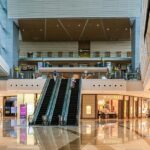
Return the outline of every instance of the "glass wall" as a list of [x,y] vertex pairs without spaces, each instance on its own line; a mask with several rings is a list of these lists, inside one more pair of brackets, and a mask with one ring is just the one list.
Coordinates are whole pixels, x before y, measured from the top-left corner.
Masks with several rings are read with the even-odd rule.
[[18,113],[17,117],[19,121],[18,124],[22,124],[21,123],[20,119],[26,119],[26,121],[31,114],[31,117],[34,113],[39,97],[39,94],[18,94],[17,97],[17,107],[18,105],[17,110],[17,115]]
[[[115,118],[124,119],[128,119],[145,117],[149,117],[150,115],[150,101],[149,99],[131,96],[115,95],[91,95],[92,96],[92,100],[89,96],[89,95],[84,95],[82,101],[82,118],[84,119],[89,117],[84,117],[86,116],[85,113],[88,115],[90,114],[94,114],[93,119],[101,118],[102,119],[110,119]],[[90,104],[89,102],[90,100]],[[88,98],[85,98],[86,97]],[[84,111],[85,109],[85,112]]]

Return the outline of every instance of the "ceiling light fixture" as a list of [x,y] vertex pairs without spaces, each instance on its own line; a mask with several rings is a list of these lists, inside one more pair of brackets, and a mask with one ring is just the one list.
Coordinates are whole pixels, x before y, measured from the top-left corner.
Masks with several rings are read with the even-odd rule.
[[101,25],[98,24],[95,26],[99,27]]
[[24,29],[21,30],[24,32]]
[[59,26],[57,23],[56,27],[58,28]]
[[82,25],[78,24],[78,28],[79,27]]
[[44,31],[42,30],[44,29],[40,29],[40,32]]
[[129,30],[127,29],[129,28],[125,28],[125,31]]
[[106,28],[107,31],[110,31],[110,28]]

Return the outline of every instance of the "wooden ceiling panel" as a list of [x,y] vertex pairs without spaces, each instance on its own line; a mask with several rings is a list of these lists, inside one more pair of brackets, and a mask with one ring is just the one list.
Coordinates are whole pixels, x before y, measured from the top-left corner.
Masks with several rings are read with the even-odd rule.
[[52,19],[48,19],[46,22],[46,36],[45,34],[46,38],[45,37],[46,41],[62,41],[71,40],[70,38],[65,31],[62,26],[57,19],[53,19],[52,21]]
[[32,20],[28,19],[30,20],[19,20],[20,31],[21,31],[23,41],[43,41],[44,39],[44,19],[40,19]]
[[103,19],[102,21],[104,25],[108,41],[109,40],[130,40],[130,24],[129,19]]
[[61,21],[65,28],[69,33],[72,38],[72,40],[76,40],[75,41],[79,40],[79,38],[81,34],[84,29],[85,23],[86,23],[86,19],[62,19],[59,21]]
[[126,40],[130,40],[130,36],[131,29],[129,19],[25,19],[23,20],[19,20],[20,31],[21,31],[23,41],[83,41],[88,41],[92,40],[101,41],[105,41]]
[[102,40],[106,38],[105,35],[104,31],[103,33],[102,23],[101,25],[101,20],[93,19],[95,20],[88,20],[88,24],[87,24],[84,32],[81,38],[81,40],[91,40],[92,37],[92,40]]

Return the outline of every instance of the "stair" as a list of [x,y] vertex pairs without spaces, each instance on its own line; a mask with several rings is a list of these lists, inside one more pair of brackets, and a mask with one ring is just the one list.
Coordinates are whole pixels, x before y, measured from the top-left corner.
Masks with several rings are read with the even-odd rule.
[[75,87],[71,89],[71,92],[70,101],[68,113],[67,120],[67,125],[76,125],[77,123],[77,118],[76,117],[78,112],[77,111],[79,95],[78,92],[79,94],[79,81],[81,80],[76,80]]
[[59,123],[59,117],[57,116],[61,115],[64,101],[65,96],[66,92],[67,84],[68,80],[64,79],[62,79],[61,82],[57,98],[53,114],[52,118],[51,125],[58,125]]
[[51,95],[54,87],[55,83],[53,79],[51,79],[49,83],[47,90],[46,88],[46,93],[44,97],[44,99],[39,112],[37,119],[35,123],[35,124],[40,125],[42,124],[42,116],[46,114],[47,109],[50,102]]

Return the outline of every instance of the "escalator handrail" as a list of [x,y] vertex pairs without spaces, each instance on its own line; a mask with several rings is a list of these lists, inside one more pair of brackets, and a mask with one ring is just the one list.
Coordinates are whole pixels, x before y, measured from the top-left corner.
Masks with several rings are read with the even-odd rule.
[[81,93],[82,83],[82,79],[80,79],[79,82],[79,86],[78,97],[77,108],[76,121],[77,126],[79,123],[79,121],[81,113]]
[[36,121],[40,110],[42,104],[46,93],[47,91],[48,85],[49,87],[50,80],[48,77],[45,82],[44,86],[40,95],[36,108],[34,112],[34,114],[32,122],[34,125]]
[[56,95],[56,91],[58,87],[59,81],[58,77],[55,82],[55,84],[50,98],[50,102],[47,109],[46,114],[47,118],[49,114],[50,113],[53,102],[53,100]]
[[52,120],[52,119],[55,107],[58,95],[60,87],[61,81],[61,79],[59,78],[56,85],[56,90],[55,91],[52,99],[51,106],[49,109],[49,113],[47,114],[48,122],[50,125]]
[[69,78],[68,81],[67,87],[65,95],[64,102],[63,106],[62,115],[61,115],[63,118],[64,123],[66,123],[68,114],[70,101],[71,91],[71,81],[72,83],[71,78]]

